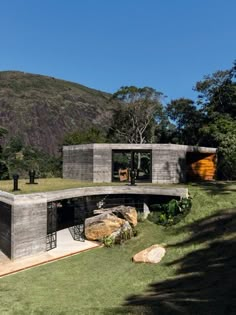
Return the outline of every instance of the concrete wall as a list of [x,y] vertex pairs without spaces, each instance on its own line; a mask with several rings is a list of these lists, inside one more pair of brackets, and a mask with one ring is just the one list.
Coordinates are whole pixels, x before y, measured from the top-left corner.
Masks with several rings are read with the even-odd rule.
[[0,250],[6,255],[10,258],[11,258],[11,212],[11,205],[8,204],[0,201]]
[[[117,185],[119,186],[113,185],[115,186],[106,186],[88,187],[68,189],[57,191],[47,192],[42,195],[46,198],[48,202],[53,202],[51,201],[66,199],[87,196],[106,195],[113,194],[121,194],[121,195],[125,194],[150,195],[169,196],[188,197],[188,188],[161,188],[157,186],[141,185],[134,186],[128,185]],[[33,195],[35,194],[30,194]]]
[[79,146],[64,146],[63,149],[63,178],[68,178],[77,179],[83,181],[93,181],[93,145],[81,145]]
[[63,146],[63,178],[75,178],[83,181],[104,182],[112,182],[112,150],[152,150],[152,183],[172,183],[185,182],[187,170],[186,163],[186,152],[207,153],[215,153],[217,149],[213,148],[198,147],[172,144],[90,144],[86,145]]
[[37,253],[44,252],[46,249],[47,220],[47,199],[43,195],[33,194],[23,195],[15,196],[14,201],[12,208],[12,258],[14,259],[35,254]]
[[152,183],[174,183],[185,182],[186,178],[186,152],[182,150],[171,150],[155,149],[155,147],[152,151]]
[[94,148],[93,171],[93,182],[111,182],[112,178],[112,151],[110,147],[110,145],[104,145],[102,146],[98,144],[97,146],[95,143]]

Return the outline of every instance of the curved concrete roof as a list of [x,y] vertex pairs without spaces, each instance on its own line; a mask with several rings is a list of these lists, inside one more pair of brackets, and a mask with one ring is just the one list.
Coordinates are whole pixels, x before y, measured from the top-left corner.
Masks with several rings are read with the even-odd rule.
[[148,195],[171,196],[184,197],[188,196],[188,188],[162,188],[155,186],[137,186],[125,185],[123,186],[104,186],[88,187],[68,189],[56,191],[40,193],[25,194],[19,195],[14,195],[6,192],[0,191],[0,201],[4,202],[8,204],[13,204],[15,200],[18,203],[22,203],[31,201],[33,205],[35,200],[41,199],[44,201],[48,202],[65,199],[87,196],[103,195],[110,194],[127,194]]

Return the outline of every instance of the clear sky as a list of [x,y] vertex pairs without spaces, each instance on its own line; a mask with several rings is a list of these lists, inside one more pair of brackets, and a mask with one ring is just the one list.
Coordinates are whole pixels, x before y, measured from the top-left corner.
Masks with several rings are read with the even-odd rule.
[[0,0],[0,70],[16,70],[52,76],[58,78],[80,83],[89,87],[113,93],[122,85],[150,86],[164,93],[170,99],[182,97],[195,98],[196,94],[192,90],[193,86],[206,75],[218,70],[229,69],[236,58],[236,0]]

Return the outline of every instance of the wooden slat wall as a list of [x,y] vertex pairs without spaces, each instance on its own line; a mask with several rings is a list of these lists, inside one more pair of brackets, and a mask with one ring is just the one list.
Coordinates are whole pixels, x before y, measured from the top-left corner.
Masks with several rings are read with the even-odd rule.
[[188,180],[213,180],[215,176],[216,168],[216,154],[202,154],[193,152],[187,156],[187,174]]

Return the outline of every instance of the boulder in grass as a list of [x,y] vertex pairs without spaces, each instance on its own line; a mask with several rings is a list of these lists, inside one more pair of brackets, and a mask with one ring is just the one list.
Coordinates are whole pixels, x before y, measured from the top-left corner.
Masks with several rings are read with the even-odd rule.
[[101,209],[93,210],[94,214],[99,214],[112,213],[116,215],[129,222],[132,226],[136,226],[137,224],[137,212],[135,208],[134,207],[121,205],[121,206],[112,207],[112,208]]
[[97,215],[86,219],[85,222],[85,235],[88,240],[99,240],[103,239],[103,237],[111,235],[114,232],[118,230],[125,223],[124,219],[119,218],[111,213],[102,213],[104,214]]
[[156,245],[152,245],[152,246],[140,252],[133,256],[132,260],[135,262],[152,263],[157,264],[155,263],[159,263],[164,256],[166,252],[165,248],[157,244]]

